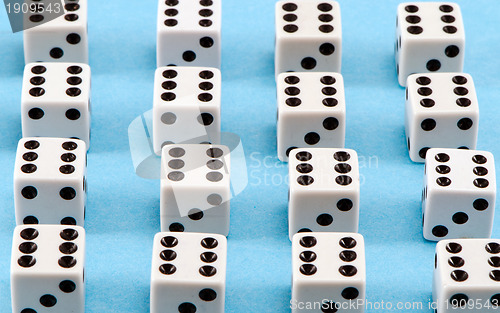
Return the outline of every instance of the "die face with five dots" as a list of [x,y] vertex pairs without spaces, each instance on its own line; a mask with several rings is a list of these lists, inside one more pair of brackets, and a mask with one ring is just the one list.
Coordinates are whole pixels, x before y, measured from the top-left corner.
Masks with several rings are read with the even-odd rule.
[[84,141],[61,138],[38,137],[40,138],[24,138],[19,141],[14,172],[14,195],[17,224],[47,224],[84,225],[84,221],[86,197],[86,149]]

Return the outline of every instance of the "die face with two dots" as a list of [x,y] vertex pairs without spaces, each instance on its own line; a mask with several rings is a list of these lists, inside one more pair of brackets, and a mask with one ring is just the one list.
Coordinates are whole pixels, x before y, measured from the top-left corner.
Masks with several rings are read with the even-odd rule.
[[475,149],[477,141],[479,116],[479,108],[474,83],[470,75],[462,73],[433,73],[409,75],[408,81],[405,110],[405,125],[408,149],[411,160],[415,162],[424,162],[428,148],[444,148]]
[[278,158],[282,161],[287,161],[291,150],[298,147],[333,148],[343,148],[345,143],[345,123],[346,109],[343,78],[341,74],[335,73],[283,73],[278,76],[277,87],[278,116],[277,125],[277,134]]
[[187,313],[193,312],[208,313],[224,313],[226,273],[227,241],[223,235],[196,233],[181,233],[161,232],[154,237],[151,282],[151,296],[150,313],[170,313],[174,312]]
[[441,313],[454,312],[465,312],[484,313],[498,310],[500,303],[500,241],[496,239],[456,239],[454,240],[443,240],[437,243],[433,284],[433,298],[437,305],[437,312]]
[[31,63],[26,65],[24,72],[23,84],[21,100],[22,124],[23,137],[58,137],[77,138],[83,140],[89,149],[90,137],[90,97],[91,75],[89,66],[81,63]]
[[227,236],[229,232],[230,212],[230,199],[231,195],[230,184],[230,152],[228,147],[220,145],[211,145],[189,144],[187,145],[167,145],[162,149],[161,172],[161,189],[160,202],[161,227],[162,231],[217,233]]
[[162,147],[166,144],[194,144],[205,143],[218,144],[220,140],[221,74],[219,70],[215,68],[187,67],[161,67],[156,70],[155,79],[153,111],[153,149],[160,156]]
[[[88,45],[87,22],[87,0],[65,0],[61,6],[61,11],[64,10],[64,14],[50,21],[46,22],[45,13],[54,14],[48,11],[26,14],[24,37],[24,49],[25,63],[40,62],[71,62],[88,63]],[[55,2],[52,5],[53,10],[59,9]],[[34,4],[39,4],[33,0],[29,0]]]
[[489,238],[491,235],[495,210],[496,190],[496,179],[494,157],[490,152],[482,151],[451,149],[431,149],[427,154],[424,188],[422,205],[423,209],[423,231],[425,239],[436,241],[443,239],[462,238]]
[[84,141],[60,138],[24,138],[19,141],[17,152],[14,175],[14,193],[16,217],[17,224],[47,224],[84,225],[86,194],[86,184],[85,180],[86,170],[86,149]]
[[276,2],[276,11],[275,22],[276,26],[275,59],[275,75],[277,76],[281,73],[293,71],[302,72],[308,71],[333,72],[341,72],[342,36],[340,5],[335,1],[328,0],[286,1]]
[[358,156],[354,150],[346,149],[313,148],[311,149],[296,149],[292,150],[289,162],[289,235],[290,239],[298,232],[358,232],[359,216],[360,186]]
[[[292,313],[303,312],[364,312],[364,304],[366,284],[366,275],[364,239],[359,233],[301,233],[294,235],[292,242]],[[297,304],[309,304],[314,305],[314,309],[303,307]]]
[[159,0],[157,27],[157,67],[170,65],[183,66],[206,66],[220,68],[221,60],[221,0],[197,0],[193,1],[179,0]]
[[465,34],[460,7],[455,3],[427,2],[401,3],[398,8],[396,39],[396,61],[398,78],[400,86],[406,86],[408,76],[414,73],[443,72],[463,72],[465,41]]
[[85,232],[83,228],[78,226],[44,225],[22,225],[16,227],[14,232],[11,263],[12,313],[40,313],[61,312],[84,313],[85,309],[85,283],[84,279],[85,257]]

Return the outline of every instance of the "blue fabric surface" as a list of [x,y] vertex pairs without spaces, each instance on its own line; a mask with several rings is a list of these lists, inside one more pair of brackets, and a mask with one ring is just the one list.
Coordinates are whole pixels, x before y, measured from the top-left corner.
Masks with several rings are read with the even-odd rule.
[[[87,250],[87,312],[149,312],[149,283],[152,240],[159,227],[159,182],[135,176],[128,145],[127,128],[131,120],[152,108],[153,78],[155,67],[156,1],[90,1],[89,10],[90,61],[93,72],[92,91],[93,110],[92,140],[88,163]],[[397,1],[341,0],[343,31],[343,73],[345,80],[347,104],[347,130],[346,147],[357,150],[360,156],[362,177],[360,231],[366,238],[367,268],[367,296],[369,302],[391,302],[395,307],[398,302],[424,302],[424,309],[408,312],[432,312],[427,306],[430,297],[435,244],[423,241],[421,230],[420,196],[423,177],[423,165],[411,163],[407,155],[404,132],[404,90],[397,85],[393,52]],[[276,115],[274,71],[274,0],[237,1],[225,0],[223,4],[223,86],[222,131],[238,133],[242,138],[248,162],[249,184],[246,190],[231,202],[232,214],[228,256],[226,312],[289,312],[291,274],[290,245],[287,234],[287,167],[276,159],[275,119]],[[3,8],[0,12],[0,90],[2,109],[0,115],[0,312],[10,312],[10,292],[9,273],[12,232],[15,225],[12,186],[12,177],[16,143],[21,136],[20,99],[23,66],[22,33],[12,34]],[[492,151],[500,161],[500,153],[497,100],[500,81],[498,1],[488,0],[460,1],[466,28],[467,39],[465,70],[474,77],[479,99],[481,116],[478,148]],[[388,312],[386,308],[372,309],[368,312]],[[500,237],[498,221],[493,236]]]

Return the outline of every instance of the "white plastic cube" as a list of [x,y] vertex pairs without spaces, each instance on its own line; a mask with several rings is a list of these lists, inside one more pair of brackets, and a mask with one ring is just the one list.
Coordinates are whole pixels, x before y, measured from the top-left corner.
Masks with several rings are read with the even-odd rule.
[[343,148],[345,143],[346,106],[344,92],[344,84],[342,75],[337,73],[283,73],[278,76],[277,87],[278,116],[277,127],[277,145],[279,159],[286,162],[291,150],[298,147],[333,148]]
[[178,231],[216,233],[227,236],[229,232],[231,191],[230,186],[230,152],[228,147],[220,145],[199,145],[167,145],[162,149],[161,170],[161,193],[160,197],[161,227],[162,231]]
[[276,76],[281,73],[293,71],[341,72],[342,38],[341,14],[338,2],[329,0],[314,0],[288,1],[276,2],[275,17],[276,34],[275,47],[275,72]]
[[90,139],[90,99],[91,77],[90,68],[87,64],[75,63],[55,63],[33,63],[27,64],[24,71],[23,86],[21,100],[22,131],[24,137],[56,137],[75,138],[83,140],[89,149]]
[[398,78],[400,86],[406,86],[406,80],[409,75],[416,73],[439,72],[462,72],[463,68],[465,47],[465,34],[461,11],[458,4],[447,2],[411,2],[398,5],[395,52]]
[[424,238],[436,241],[443,239],[462,238],[489,238],[491,235],[495,210],[496,190],[496,179],[494,158],[491,152],[470,150],[448,149],[432,149],[427,153],[425,177],[422,206],[424,219],[423,224]]
[[174,233],[165,232],[156,234],[154,238],[152,264],[150,313],[185,312],[201,312],[224,313],[225,293],[227,242],[225,237],[221,235],[196,233]]
[[204,66],[220,68],[221,60],[221,0],[215,0],[183,1],[175,0],[159,0],[157,26],[157,67],[170,65],[185,66]]
[[155,78],[153,112],[153,146],[155,152],[160,155],[162,147],[167,144],[197,144],[202,143],[219,144],[220,138],[221,76],[220,71],[215,68],[185,67],[163,67],[156,70]]
[[415,162],[424,162],[426,154],[429,148],[445,148],[476,149],[479,119],[479,108],[474,83],[470,75],[463,73],[433,73],[431,74],[417,74],[409,76],[406,96],[405,117],[405,124],[407,144],[411,160]]
[[14,173],[14,192],[16,219],[17,224],[49,224],[84,225],[86,197],[86,149],[84,141],[59,138],[24,138],[19,141],[16,158]]
[[85,282],[84,278],[85,258],[85,233],[84,228],[77,226],[43,225],[22,225],[15,228],[14,232],[11,261],[11,279],[12,313],[39,313],[62,312],[85,313]]
[[306,234],[297,234],[293,237],[292,248],[292,298],[291,303],[292,313],[305,312],[344,312],[359,313],[364,312],[366,280],[365,252],[363,235],[355,233],[308,233]]

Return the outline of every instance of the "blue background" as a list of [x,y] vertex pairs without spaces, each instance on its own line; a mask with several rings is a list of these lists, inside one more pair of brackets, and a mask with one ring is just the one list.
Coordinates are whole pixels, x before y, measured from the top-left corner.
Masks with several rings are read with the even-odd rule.
[[[156,1],[89,1],[89,27],[93,111],[92,140],[88,166],[89,203],[87,209],[87,312],[149,312],[150,262],[153,235],[159,230],[159,182],[135,177],[128,144],[127,127],[134,118],[152,107],[153,81],[155,62]],[[366,162],[360,171],[363,177],[360,231],[366,238],[367,268],[367,296],[369,301],[399,302],[428,301],[431,295],[434,244],[422,240],[420,198],[424,166],[410,162],[406,151],[404,131],[404,90],[397,85],[393,53],[396,9],[400,1],[346,0],[341,2],[343,30],[343,73],[345,80],[347,104],[347,147],[355,149]],[[226,312],[288,312],[291,293],[290,244],[287,234],[287,167],[276,159],[275,129],[276,107],[273,66],[274,42],[274,0],[224,0],[223,5],[223,82],[222,127],[224,131],[235,132],[242,137],[248,159],[249,187],[233,201],[228,255]],[[21,136],[20,113],[20,97],[24,62],[21,33],[12,34],[3,8],[0,14],[0,298],[0,312],[10,312],[9,268],[12,232],[15,225],[12,186],[12,178],[16,145]],[[474,77],[481,110],[479,148],[491,151],[500,158],[499,129],[497,120],[500,79],[498,16],[500,1],[487,0],[459,1],[463,11],[467,37],[465,70]],[[494,237],[500,236],[498,224],[494,230]],[[372,309],[368,312],[387,312],[387,309]],[[432,312],[424,306],[423,312]]]

